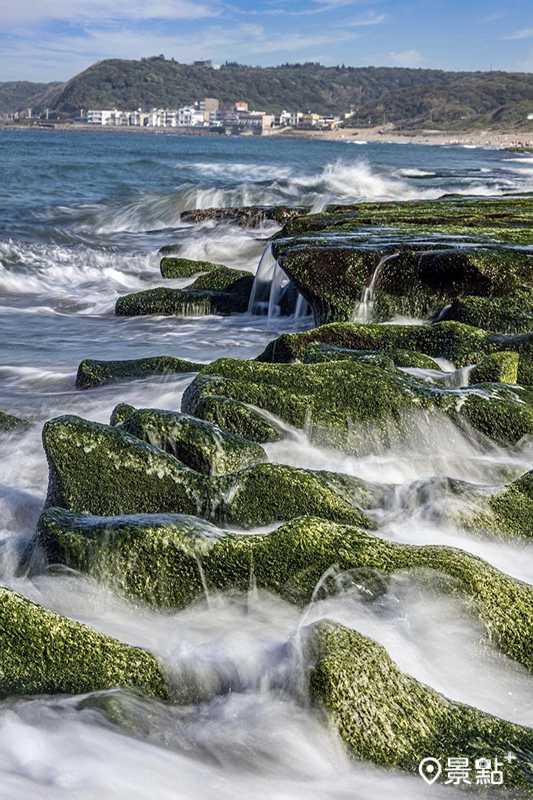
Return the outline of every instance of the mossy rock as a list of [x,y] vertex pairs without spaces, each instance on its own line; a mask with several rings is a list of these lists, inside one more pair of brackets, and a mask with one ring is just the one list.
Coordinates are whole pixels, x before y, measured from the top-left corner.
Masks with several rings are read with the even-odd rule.
[[267,460],[266,453],[260,445],[224,431],[214,424],[181,413],[154,409],[133,410],[120,424],[120,430],[145,441],[173,455],[191,469],[206,475],[219,475],[238,471]]
[[340,573],[351,571],[362,586],[378,574],[386,577],[399,572],[414,571],[419,581],[427,588],[461,597],[485,628],[488,637],[509,656],[533,671],[533,587],[506,575],[478,557],[452,547],[407,545],[390,542],[351,526],[340,525],[307,516],[294,519],[268,534],[240,534],[214,529],[199,520],[176,515],[153,515],[104,518],[70,513],[60,508],[48,508],[39,521],[40,537],[51,560],[88,573],[131,596],[157,606],[182,607],[196,600],[205,591],[248,590],[252,580],[257,587],[280,595],[288,601],[304,605],[310,601],[318,583],[325,572],[334,566]]
[[[528,252],[506,247],[461,247],[449,243],[445,246],[429,242],[417,243],[415,238],[403,242],[387,243],[377,237],[360,242],[339,238],[338,225],[331,232],[323,231],[321,237],[281,238],[273,241],[273,254],[298,291],[311,306],[317,326],[337,321],[349,321],[360,308],[365,291],[372,287],[372,306],[366,308],[375,321],[383,321],[396,314],[423,317],[434,316],[460,296],[499,297],[516,292],[525,286],[533,290],[533,260]],[[358,228],[358,222],[352,222],[350,226]]]
[[459,321],[474,326],[479,326],[494,331],[504,333],[526,333],[533,330],[533,291],[516,291],[509,295],[501,297],[483,297],[465,296],[458,297],[442,315],[442,319]]
[[345,486],[340,487],[337,477],[323,472],[314,472],[278,464],[263,463],[226,475],[208,477],[192,470],[172,455],[115,427],[87,421],[75,416],[64,416],[46,423],[43,430],[43,441],[49,465],[49,484],[46,504],[59,506],[73,511],[110,516],[114,515],[144,513],[185,513],[214,521],[248,528],[293,518],[304,513],[312,513],[323,518],[374,528],[375,522],[354,506],[353,494],[347,499],[347,485],[354,491],[362,483],[345,475]]
[[161,287],[127,295],[117,299],[115,306],[116,316],[155,315],[186,316],[204,316],[212,314],[226,315],[234,313],[244,313],[247,309],[254,278],[251,273],[230,269],[226,267],[218,267],[211,273],[201,276],[186,289],[175,289]]
[[345,349],[379,351],[390,349],[405,349],[422,353],[433,358],[442,357],[454,363],[457,368],[478,364],[484,356],[502,351],[519,353],[518,384],[533,385],[533,333],[513,334],[497,334],[459,322],[449,321],[425,325],[385,325],[346,323],[335,323],[296,334],[284,334],[271,342],[255,360],[270,363],[287,363],[303,359],[305,348],[316,342]]
[[[190,397],[187,407],[189,412],[199,418],[215,424],[222,429],[246,439],[262,444],[281,440],[283,436],[279,429],[262,415],[244,403],[224,397],[197,392],[194,397]],[[211,381],[216,379],[209,376],[202,376],[196,387],[201,383],[208,385]]]
[[67,693],[78,694],[116,687],[129,687],[138,689],[148,696],[168,699],[170,695],[169,685],[160,665],[154,656],[139,648],[129,646],[79,623],[47,610],[5,587],[0,587],[0,696]]
[[220,268],[222,265],[215,264],[207,261],[197,261],[185,258],[172,256],[168,256],[161,259],[160,266],[161,275],[165,278],[173,279],[186,278],[191,277],[199,273],[203,273]]
[[182,411],[196,415],[198,408],[207,396],[214,405],[220,397],[259,407],[297,428],[306,428],[313,442],[360,454],[379,446],[392,447],[417,424],[421,414],[429,415],[443,413],[456,420],[466,419],[475,428],[501,444],[517,443],[524,435],[533,434],[533,394],[530,390],[498,384],[479,384],[472,388],[458,389],[439,387],[407,374],[378,358],[370,363],[350,359],[317,363],[272,364],[231,359],[220,359],[205,367],[183,393]]
[[234,269],[224,266],[217,266],[205,274],[198,276],[194,282],[187,287],[188,290],[223,292],[227,291],[241,293],[249,297],[255,276],[249,271]]
[[[324,620],[305,629],[303,633],[306,656],[311,663],[309,678],[310,694],[314,701],[327,711],[334,727],[355,757],[388,767],[394,767],[417,775],[420,762],[426,757],[437,758],[445,768],[451,753],[470,759],[472,766],[477,759],[497,757],[502,765],[505,787],[529,787],[526,796],[532,795],[533,773],[529,764],[533,751],[533,730],[498,718],[467,705],[456,703],[401,671],[382,646],[360,633],[328,620]],[[511,751],[517,758],[510,763],[503,758]],[[475,778],[472,772],[473,790]],[[447,777],[444,772],[441,782]]]
[[165,245],[158,250],[158,255],[165,256],[172,256],[180,251],[183,247],[182,243],[173,243],[171,244]]
[[33,423],[28,420],[11,415],[4,412],[0,412],[0,433],[7,432],[17,429],[22,429],[32,425]]
[[430,201],[409,201],[375,202],[329,206],[325,212],[300,217],[287,222],[280,238],[308,235],[315,236],[319,232],[335,232],[339,238],[342,234],[353,235],[360,232],[365,236],[383,236],[385,232],[397,242],[404,238],[411,242],[417,236],[421,244],[434,242],[440,247],[446,240],[456,246],[459,236],[461,241],[488,245],[499,243],[518,245],[533,245],[531,222],[533,211],[532,197],[480,198],[449,197]]
[[419,368],[430,369],[439,371],[440,367],[434,360],[420,352],[394,349],[373,350],[352,350],[316,342],[310,344],[304,351],[302,357],[303,363],[318,363],[330,361],[352,360],[357,362],[376,363],[383,363],[387,368],[391,365],[404,368]]
[[128,379],[135,379],[178,374],[184,374],[198,372],[205,365],[171,356],[156,356],[141,359],[114,361],[104,361],[88,359],[83,360],[79,365],[76,380],[76,389],[88,389],[111,383]]
[[254,206],[214,208],[181,211],[180,217],[181,221],[189,223],[199,223],[210,220],[222,222],[235,222],[247,228],[254,228],[258,227],[268,220],[272,220],[282,224],[289,220],[309,212],[309,208],[303,207],[290,207],[282,205],[279,206]]
[[475,366],[470,375],[470,383],[474,384],[479,383],[493,382],[498,383],[517,384],[518,378],[519,354],[514,352],[497,352],[485,357]]
[[523,537],[533,539],[533,472],[527,472],[518,479],[499,489],[469,487],[467,491],[470,508],[465,511],[451,511],[448,516],[453,524],[460,525],[470,531],[486,533],[494,533],[508,537]]
[[133,406],[129,404],[125,403],[119,403],[113,410],[110,417],[110,425],[115,426],[119,425],[123,422],[129,417],[136,412],[137,409]]

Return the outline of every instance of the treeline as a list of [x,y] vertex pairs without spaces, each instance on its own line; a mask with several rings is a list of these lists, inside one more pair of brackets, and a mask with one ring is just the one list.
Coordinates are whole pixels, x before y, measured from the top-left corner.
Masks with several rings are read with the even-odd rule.
[[37,109],[45,108],[68,115],[77,115],[81,109],[96,108],[179,107],[206,96],[215,97],[226,103],[243,99],[256,109],[274,112],[284,109],[314,110],[324,113],[340,113],[359,108],[361,103],[376,100],[387,92],[422,85],[448,85],[460,74],[433,70],[371,67],[363,68],[325,67],[314,63],[263,68],[228,63],[217,69],[182,64],[160,56],[137,61],[113,59],[99,62],[52,91],[48,90],[34,103]]
[[527,116],[533,112],[533,75],[499,72],[474,73],[387,67],[325,67],[313,62],[262,68],[227,62],[218,69],[182,64],[161,55],[136,61],[115,59],[100,61],[64,84],[38,84],[22,83],[0,84],[0,112],[20,110],[31,105],[37,113],[48,109],[61,117],[78,116],[80,110],[93,108],[146,109],[153,107],[175,108],[205,97],[216,97],[222,102],[248,101],[252,108],[273,113],[284,109],[341,114],[353,112],[352,122],[359,125],[383,125],[392,123],[401,130],[433,129],[456,130],[473,128],[533,127]]

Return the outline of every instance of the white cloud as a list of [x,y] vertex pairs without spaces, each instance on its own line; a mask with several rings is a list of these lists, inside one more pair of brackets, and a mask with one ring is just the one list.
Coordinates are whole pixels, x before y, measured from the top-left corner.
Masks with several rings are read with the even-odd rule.
[[421,63],[422,59],[420,52],[414,49],[410,49],[399,53],[391,52],[389,54],[389,58],[396,64],[403,67],[416,67]]
[[366,17],[358,18],[348,21],[343,21],[342,25],[347,25],[351,27],[360,27],[378,25],[382,24],[386,22],[390,19],[389,14],[383,13],[378,15],[370,14]]
[[493,13],[481,19],[482,24],[483,23],[488,23],[496,21],[506,16],[507,15],[503,12],[499,12],[501,13]]
[[528,29],[523,29],[506,36],[501,37],[506,40],[517,40],[522,39],[529,38],[533,36],[533,28]]
[[218,0],[173,0],[169,3],[165,0],[117,0],[111,4],[106,0],[33,0],[9,0],[3,3],[0,15],[0,27],[5,30],[14,26],[48,21],[61,20],[70,24],[94,24],[101,20],[105,21],[118,20],[138,21],[160,19],[174,20],[183,19],[199,19],[218,15],[221,11],[221,6]]

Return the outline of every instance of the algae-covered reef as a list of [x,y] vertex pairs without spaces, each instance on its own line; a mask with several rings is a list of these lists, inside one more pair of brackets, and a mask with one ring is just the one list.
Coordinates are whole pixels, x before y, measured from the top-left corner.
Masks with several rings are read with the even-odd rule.
[[446,200],[418,203],[404,202],[333,207],[320,214],[299,217],[289,222],[273,243],[273,254],[298,290],[312,307],[316,325],[363,318],[367,321],[385,321],[396,315],[431,318],[439,315],[474,325],[482,323],[491,330],[508,333],[530,331],[533,315],[533,267],[530,222],[533,205],[531,198],[505,198],[491,201]]
[[321,577],[334,566],[339,572],[354,571],[362,576],[365,570],[385,575],[414,570],[428,586],[460,595],[483,624],[489,637],[510,657],[533,671],[533,588],[500,572],[480,558],[450,547],[404,545],[386,541],[355,527],[348,527],[309,517],[296,518],[268,534],[239,534],[215,529],[197,519],[175,515],[141,515],[106,518],[82,515],[51,507],[40,518],[40,536],[51,559],[110,582],[126,593],[150,603],[167,607],[181,607],[197,599],[204,591],[249,590],[251,574],[257,587],[276,593],[293,602],[308,603]]
[[[268,363],[221,359],[203,368],[183,394],[182,408],[184,412],[202,416],[206,398],[210,398],[211,405],[220,405],[217,421],[224,428],[224,410],[234,402],[245,403],[275,414],[288,424],[308,430],[313,441],[334,446],[346,451],[361,452],[377,446],[389,446],[414,426],[419,415],[444,414],[457,421],[464,420],[484,434],[501,443],[516,443],[525,435],[533,434],[533,395],[530,389],[501,383],[486,383],[460,389],[437,386],[407,374],[394,364],[394,352],[389,359],[366,357],[361,352],[350,354],[333,352],[333,360],[310,363]],[[369,347],[373,332],[382,342],[387,335],[401,346],[414,342],[417,334],[426,335],[426,328],[391,326],[374,326],[370,333],[365,327],[345,324],[341,332],[355,335],[375,355],[378,346]],[[318,329],[307,334],[293,335],[289,345],[316,340],[325,329]],[[484,331],[472,331],[475,342],[483,341]],[[409,358],[409,354],[399,353],[396,359]],[[240,432],[231,424],[232,432]],[[277,354],[274,345],[271,352]]]
[[43,441],[49,465],[49,481],[47,504],[59,506],[75,511],[104,515],[114,515],[138,513],[185,513],[246,528],[263,525],[309,513],[333,520],[374,528],[376,523],[355,506],[361,482],[347,477],[341,479],[326,472],[314,472],[280,464],[260,463],[233,473],[210,476],[195,471],[169,453],[124,431],[119,427],[90,422],[74,416],[65,416],[46,423],[43,432]]
[[47,610],[5,587],[0,587],[0,698],[11,695],[69,693],[77,694],[116,687],[136,688],[149,696],[167,699],[170,695],[170,689],[162,669],[155,657],[144,650],[121,643],[88,627]]
[[[304,640],[311,660],[309,679],[311,695],[329,714],[334,726],[355,756],[380,764],[416,773],[422,758],[436,758],[446,765],[450,751],[468,759],[486,758],[486,753],[498,754],[503,769],[502,782],[508,787],[530,787],[532,774],[530,764],[533,745],[533,731],[481,712],[475,708],[454,702],[402,672],[381,645],[360,633],[325,619],[307,629]],[[516,756],[510,763],[504,758],[509,751]]]

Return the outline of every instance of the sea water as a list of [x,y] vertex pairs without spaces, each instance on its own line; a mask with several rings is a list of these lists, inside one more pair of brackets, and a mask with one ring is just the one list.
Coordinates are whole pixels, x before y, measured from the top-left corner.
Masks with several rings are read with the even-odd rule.
[[[177,410],[191,375],[146,379],[80,392],[74,386],[77,365],[84,358],[117,359],[169,354],[205,363],[221,356],[252,359],[278,334],[311,326],[301,301],[294,316],[251,312],[224,318],[114,317],[114,303],[120,295],[160,285],[185,286],[187,281],[164,281],[159,274],[157,249],[178,242],[184,257],[208,260],[255,272],[277,226],[269,221],[254,229],[210,221],[195,226],[179,220],[182,210],[229,206],[287,204],[319,211],[332,202],[437,198],[449,193],[482,196],[533,191],[533,167],[528,159],[503,151],[479,148],[370,144],[355,148],[336,142],[35,131],[0,133],[0,410],[29,418],[38,424],[24,432],[0,436],[0,582],[51,609],[157,653],[170,668],[183,663],[205,675],[221,675],[233,690],[201,706],[180,708],[143,700],[124,691],[114,693],[138,724],[124,731],[81,697],[30,697],[0,702],[0,798],[8,800],[122,798],[176,800],[332,800],[428,797],[424,782],[350,760],[339,739],[316,710],[306,708],[293,688],[301,678],[301,666],[284,644],[302,625],[328,616],[381,642],[402,669],[453,698],[514,721],[533,726],[533,677],[493,648],[460,601],[426,594],[413,578],[396,578],[376,603],[365,603],[358,588],[332,571],[318,588],[312,604],[303,611],[254,588],[240,597],[212,596],[178,613],[159,613],[131,603],[96,582],[69,570],[27,578],[17,574],[18,544],[31,539],[46,495],[47,467],[39,435],[44,421],[67,412],[105,423],[117,402]],[[442,522],[446,476],[490,487],[513,479],[532,467],[532,444],[503,449],[447,419],[420,419],[408,438],[384,450],[372,440],[360,457],[313,445],[305,432],[285,426],[285,440],[267,446],[271,460],[308,468],[328,469],[391,485],[380,513],[380,535],[395,542],[452,544],[477,554],[509,574],[533,584],[532,545],[474,539]],[[257,302],[275,307],[275,296],[262,286]],[[431,797],[454,795],[434,786]]]

